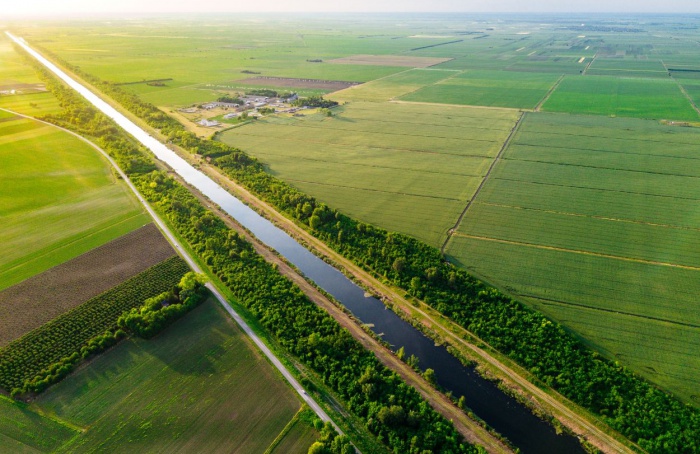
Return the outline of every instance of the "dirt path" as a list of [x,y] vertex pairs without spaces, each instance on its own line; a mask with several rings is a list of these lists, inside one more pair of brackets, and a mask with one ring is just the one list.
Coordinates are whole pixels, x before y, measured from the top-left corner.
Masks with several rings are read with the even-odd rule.
[[464,209],[458,218],[454,226],[447,232],[447,236],[440,250],[444,254],[446,248],[452,236],[456,232],[464,217],[474,201],[477,197],[484,186],[495,166],[507,148],[510,142],[519,128],[525,116],[525,112],[521,112],[520,116],[507,137],[498,153],[491,163],[487,171],[476,190],[466,205]]
[[554,91],[558,88],[565,76],[566,75],[562,75],[549,90],[539,103],[536,106],[534,110],[535,112],[539,112],[543,104],[550,98]]

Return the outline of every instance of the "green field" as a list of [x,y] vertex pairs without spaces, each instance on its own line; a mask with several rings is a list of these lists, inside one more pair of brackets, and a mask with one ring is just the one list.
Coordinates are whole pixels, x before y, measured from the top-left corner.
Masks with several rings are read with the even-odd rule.
[[669,78],[662,79],[642,78],[618,78],[606,76],[567,76],[541,108],[545,111],[631,117],[676,120],[700,120],[700,116],[680,90],[675,81]]
[[78,139],[54,127],[23,118],[6,115],[0,121],[0,156],[4,156],[0,172],[0,216],[4,217],[0,231],[0,290],[109,241],[147,223],[149,219],[126,186],[114,177],[110,166],[96,150]]
[[449,78],[401,97],[402,100],[424,102],[434,102],[439,103],[534,109],[558,80],[559,75],[555,74],[530,73],[507,71],[468,71],[453,77]]
[[611,58],[596,58],[586,72],[587,75],[601,75],[623,77],[647,77],[668,78],[668,72],[661,61],[657,59]]
[[700,383],[700,360],[695,353],[700,345],[700,320],[697,296],[700,286],[700,234],[697,204],[700,199],[700,173],[696,168],[700,130],[668,126],[653,121],[632,119],[608,119],[550,114],[529,114],[462,222],[447,251],[454,260],[499,287],[504,288],[573,329],[598,348],[689,401]]
[[43,115],[61,111],[57,100],[51,93],[37,91],[33,89],[25,90],[25,84],[37,84],[42,83],[34,71],[15,51],[7,37],[3,33],[0,37],[0,92],[15,90],[15,94],[0,94],[0,107],[8,109],[29,115]]
[[328,97],[331,99],[343,101],[386,101],[414,91],[460,73],[456,71],[440,70],[430,69],[410,69],[405,71],[372,81],[340,91]]
[[[18,404],[0,400],[4,418],[0,418],[0,439],[11,436],[20,447],[40,445],[42,452],[194,452],[239,452],[264,452],[298,410],[300,403],[294,392],[280,379],[277,373],[250,344],[246,337],[215,302],[209,301],[151,341],[132,339],[122,342],[44,393],[25,410]],[[299,435],[306,440],[313,438],[304,432]],[[34,411],[52,418],[40,418]],[[66,427],[76,427],[79,433]]]
[[449,228],[453,226],[465,205],[478,186],[517,118],[515,113],[480,109],[389,103],[368,103],[354,102],[334,110],[335,116],[330,118],[317,114],[304,117],[272,117],[225,132],[222,140],[256,156],[269,166],[272,172],[331,206],[362,220],[391,230],[409,234],[434,245],[440,244]]

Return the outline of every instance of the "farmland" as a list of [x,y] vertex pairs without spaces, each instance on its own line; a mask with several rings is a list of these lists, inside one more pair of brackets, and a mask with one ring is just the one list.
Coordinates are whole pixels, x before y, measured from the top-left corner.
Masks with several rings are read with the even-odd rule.
[[333,94],[328,98],[345,101],[386,101],[419,89],[427,85],[435,83],[441,80],[454,75],[455,71],[445,70],[432,70],[412,69],[371,81],[361,85],[355,86]]
[[[148,31],[119,20],[100,30],[93,23],[30,29],[24,35],[92,75],[124,84],[123,88],[167,110],[212,100],[243,86],[301,80],[367,82],[326,96],[342,103],[329,115],[304,111],[294,116],[276,115],[235,127],[219,137],[261,160],[271,172],[319,200],[362,221],[409,235],[438,247],[479,186],[519,115],[516,109],[534,110],[541,102],[544,113],[528,113],[445,250],[451,260],[563,324],[593,348],[697,406],[700,366],[696,353],[700,345],[697,298],[700,263],[697,151],[697,129],[689,127],[700,119],[684,92],[698,103],[700,87],[692,72],[700,68],[693,22],[680,17],[675,25],[582,23],[564,17],[539,26],[520,20],[459,22],[443,17],[442,22],[408,17],[400,26],[379,17],[366,23],[322,20],[271,26],[265,21],[231,27],[215,20],[209,30],[195,27],[196,22],[160,23]],[[8,134],[27,134],[23,125],[9,125]],[[300,95],[327,92],[330,87],[306,88]],[[164,86],[147,86],[146,79],[168,79]],[[306,443],[284,438],[279,446],[296,446]]]
[[[506,289],[585,336],[591,344],[690,401],[698,385],[700,362],[694,353],[700,345],[697,296],[700,273],[700,231],[697,227],[698,176],[695,167],[698,130],[663,125],[657,122],[631,119],[604,120],[595,118],[544,114],[529,114],[459,228],[457,236],[451,240],[447,252],[456,261],[496,285]],[[643,340],[631,341],[639,333],[647,333]]]
[[390,55],[354,55],[352,56],[329,60],[329,63],[340,64],[362,65],[383,66],[393,66],[413,68],[424,68],[436,65],[450,60],[450,58],[439,58],[421,57]]
[[[33,447],[31,431],[42,429],[48,434],[55,433],[53,444],[48,436],[40,440],[45,446],[42,450],[61,452],[125,452],[135,450],[147,452],[166,452],[200,450],[211,452],[232,452],[231,447],[236,446],[235,452],[264,452],[298,410],[300,403],[293,393],[277,376],[271,367],[250,345],[243,334],[214,302],[210,300],[156,338],[148,341],[137,339],[125,340],[42,395],[17,417],[11,415],[21,412],[19,404],[0,401],[11,417],[0,420],[0,435],[16,437],[22,443]],[[34,411],[51,414],[53,420],[39,417]],[[19,417],[33,419],[30,426]],[[80,433],[66,428],[75,427]]]
[[148,219],[134,198],[123,183],[117,181],[107,163],[93,148],[76,138],[54,127],[34,121],[5,114],[0,126],[0,154],[14,158],[4,162],[0,170],[0,214],[3,218],[0,234],[0,290],[111,240],[147,223]]
[[[222,140],[250,153],[269,165],[272,172],[330,205],[369,223],[375,223],[391,230],[408,233],[435,245],[439,244],[477,187],[515,121],[515,114],[510,112],[478,110],[458,107],[440,107],[403,104],[377,104],[356,102],[335,110],[334,117],[325,117],[319,114],[305,117],[268,118],[230,131],[222,135]],[[472,131],[468,137],[462,137],[465,127]],[[439,178],[440,185],[433,184]]]
[[401,97],[402,100],[451,104],[478,105],[482,106],[520,108],[534,109],[558,80],[559,76],[555,74],[537,73],[527,73],[508,71],[467,71]]
[[[83,348],[87,346],[93,338],[103,335],[106,331],[115,329],[117,319],[125,312],[141,306],[145,299],[153,297],[171,289],[189,269],[185,262],[178,256],[166,260],[129,279],[91,299],[10,343],[0,351],[0,385],[6,392],[26,388],[28,383],[52,379],[51,367],[76,354],[80,357]],[[50,383],[43,383],[43,387]]]
[[0,292],[0,347],[36,328],[90,299],[174,255],[174,250],[152,223],[39,274]]
[[597,76],[575,77],[570,76],[565,78],[541,109],[545,111],[645,118],[654,119],[687,120],[698,121],[700,117],[674,81],[668,78],[663,79],[641,78],[617,78],[606,76]]
[[[14,90],[15,94],[11,95],[0,94],[0,108],[4,108],[30,115],[43,115],[58,112],[60,108],[55,97],[43,89],[43,85],[34,72],[21,58],[14,50],[9,40],[3,33],[0,37],[0,92],[10,92]],[[35,86],[27,91],[26,86]]]

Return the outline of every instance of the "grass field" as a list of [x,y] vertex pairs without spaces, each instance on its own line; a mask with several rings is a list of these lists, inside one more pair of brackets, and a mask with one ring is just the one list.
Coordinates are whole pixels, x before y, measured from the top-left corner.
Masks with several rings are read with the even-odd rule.
[[46,452],[53,452],[66,442],[80,433],[79,428],[72,427],[52,418],[44,416],[24,404],[18,403],[0,394],[0,452],[6,453],[31,454]]
[[22,86],[29,84],[37,84],[41,82],[31,67],[26,64],[20,55],[16,53],[9,40],[4,33],[0,36],[0,91],[10,91],[15,89],[16,94],[0,94],[0,107],[5,108],[29,115],[43,115],[60,111],[60,107],[55,97],[47,92],[23,92]]
[[655,119],[684,120],[698,121],[700,117],[672,79],[630,78],[619,78],[604,76],[567,76],[541,108],[545,111],[632,117]]
[[[299,409],[300,403],[294,392],[282,381],[274,369],[250,345],[243,334],[215,302],[209,301],[154,339],[147,341],[137,339],[123,341],[43,394],[25,411],[20,405],[0,400],[0,408],[7,407],[0,419],[0,437],[11,437],[26,445],[41,443],[48,446],[41,451],[71,452],[222,452],[263,453]],[[45,413],[54,420],[82,430],[80,434],[48,419],[38,417],[33,411]],[[298,437],[308,440],[313,437],[302,431]]]
[[659,59],[649,59],[607,58],[597,58],[588,69],[586,74],[591,75],[602,75],[622,77],[647,77],[668,78],[668,72]]
[[632,119],[609,119],[549,114],[529,114],[459,227],[457,236],[450,241],[447,253],[460,264],[567,325],[603,351],[691,402],[700,382],[700,360],[695,353],[700,345],[700,314],[697,297],[700,286],[700,231],[697,204],[700,199],[700,173],[696,170],[699,130],[663,125],[655,121]]
[[269,165],[272,172],[330,205],[362,220],[417,237],[438,246],[476,189],[513,125],[516,118],[515,113],[480,109],[388,103],[368,103],[354,102],[337,109],[333,118],[317,115],[302,117],[272,117],[226,132],[221,139],[246,151]]
[[342,101],[386,101],[414,91],[459,73],[458,71],[413,69],[395,74],[359,85],[351,87],[333,94],[327,98]]
[[0,214],[3,218],[0,235],[0,290],[111,240],[149,222],[138,203],[125,185],[115,179],[107,162],[92,148],[78,139],[56,128],[31,120],[5,115],[0,124],[0,154],[3,163],[0,169]]
[[401,97],[401,99],[409,101],[429,102],[497,107],[523,108],[534,109],[560,77],[556,74],[534,73],[522,73],[510,71],[467,71],[454,77],[444,80]]

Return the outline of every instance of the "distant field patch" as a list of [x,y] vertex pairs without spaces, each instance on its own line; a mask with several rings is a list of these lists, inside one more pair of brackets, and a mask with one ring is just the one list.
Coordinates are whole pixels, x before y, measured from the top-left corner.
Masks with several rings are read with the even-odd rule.
[[[209,300],[152,340],[130,339],[122,342],[41,395],[31,406],[86,429],[82,433],[60,448],[58,452],[82,453],[87,452],[152,452],[263,453],[301,407],[296,393],[289,387],[216,302]],[[306,431],[289,433],[289,445],[294,446],[294,437],[299,437],[304,445],[311,438]],[[4,424],[0,420],[0,433],[4,433]]]
[[664,77],[668,78],[668,72],[659,59],[646,59],[642,60],[617,58],[596,58],[593,62],[585,74],[590,75],[604,75],[620,77]]
[[402,100],[410,101],[473,105],[493,107],[527,108],[532,109],[540,102],[560,77],[555,74],[527,73],[519,73],[511,71],[468,71],[454,77],[448,78],[401,97]]
[[672,79],[632,78],[621,78],[601,76],[567,76],[543,106],[542,110],[557,112],[580,113],[613,116],[622,116],[655,119],[688,120],[698,121],[700,117],[687,100]]
[[174,255],[174,250],[153,223],[141,228],[37,275],[0,292],[0,347],[36,328],[90,299]]
[[0,229],[0,290],[111,240],[147,223],[149,219],[124,183],[114,177],[108,163],[90,146],[73,136],[52,126],[23,118],[11,117],[0,123],[0,154],[3,158],[3,164],[0,168],[0,215],[3,219]]
[[339,81],[335,81],[312,79],[274,77],[258,76],[245,79],[234,81],[238,84],[249,85],[256,85],[289,88],[314,89],[318,89],[330,91],[336,91],[360,84],[357,82]]
[[386,101],[417,90],[427,85],[432,84],[449,77],[453,76],[457,71],[441,71],[421,69],[411,69],[386,77],[351,87],[331,95],[330,98],[338,100],[361,101]]
[[425,68],[452,60],[452,58],[416,57],[410,56],[388,55],[356,55],[329,60],[328,63],[357,65],[388,66],[419,68]]
[[516,118],[516,113],[459,107],[418,105],[394,103],[369,103],[353,102],[336,109],[333,117],[318,115],[302,117],[270,117],[224,133],[221,140],[240,148],[268,164],[273,173],[328,204],[364,221],[379,225],[390,230],[406,233],[437,245],[456,220],[464,206],[476,189],[513,125]]
[[7,95],[24,94],[41,92],[45,92],[47,91],[43,83],[13,83],[15,84],[4,85],[0,85],[0,94]]
[[[668,126],[649,120],[529,113],[448,245],[447,253],[461,265],[519,297],[585,336],[588,342],[667,389],[690,401],[699,384],[700,360],[696,354],[700,340],[700,308],[697,295],[700,291],[700,211],[700,178],[698,148],[700,133],[698,129]],[[615,323],[619,323],[619,331],[615,336]]]

